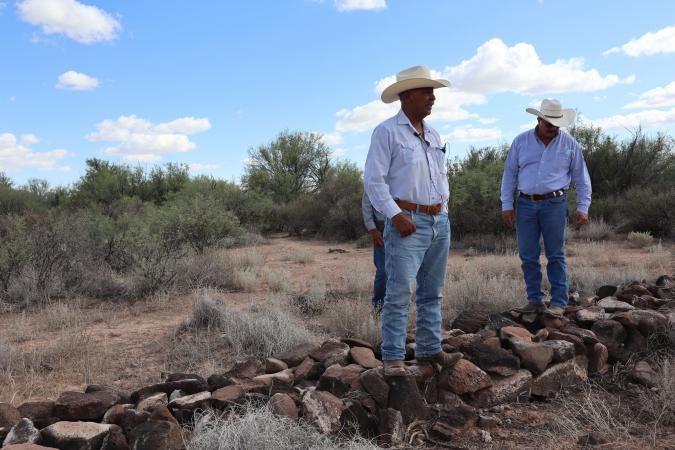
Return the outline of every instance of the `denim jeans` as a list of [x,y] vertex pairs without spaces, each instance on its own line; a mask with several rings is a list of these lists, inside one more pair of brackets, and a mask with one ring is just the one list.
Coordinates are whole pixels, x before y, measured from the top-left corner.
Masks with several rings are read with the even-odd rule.
[[385,269],[385,246],[373,245],[373,259],[376,270],[374,280],[372,303],[373,307],[376,311],[380,311],[383,304],[386,291],[387,276]]
[[551,306],[564,307],[568,301],[568,284],[566,272],[565,246],[565,228],[568,214],[566,194],[565,196],[538,201],[533,201],[522,197],[518,197],[516,213],[516,229],[519,253],[527,291],[528,303],[542,304],[544,294],[541,287],[542,275],[540,263],[540,236],[543,236],[545,253],[547,260],[547,273],[551,288]]
[[432,215],[403,211],[410,215],[416,226],[416,232],[406,237],[401,237],[390,218],[386,220],[385,228],[386,268],[387,278],[386,293],[381,316],[382,330],[382,341],[381,352],[383,360],[404,360],[405,350],[409,305],[416,282],[416,305],[417,309],[416,326],[416,356],[427,356],[441,351],[441,305],[450,241],[450,225],[447,213]]

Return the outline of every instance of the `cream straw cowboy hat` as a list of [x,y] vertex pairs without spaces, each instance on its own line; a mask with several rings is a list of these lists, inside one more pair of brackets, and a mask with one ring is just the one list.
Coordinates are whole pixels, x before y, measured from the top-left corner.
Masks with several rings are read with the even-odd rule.
[[540,111],[533,108],[527,108],[526,112],[533,114],[539,117],[557,127],[566,127],[572,124],[575,118],[576,112],[572,109],[562,109],[561,106],[560,101],[556,99],[544,99],[541,103]]
[[450,82],[443,79],[432,79],[429,68],[425,66],[414,66],[399,72],[396,77],[396,82],[387,87],[381,94],[381,98],[384,103],[391,103],[399,99],[399,94],[408,90],[419,88],[425,88],[430,87],[435,89],[449,86]]

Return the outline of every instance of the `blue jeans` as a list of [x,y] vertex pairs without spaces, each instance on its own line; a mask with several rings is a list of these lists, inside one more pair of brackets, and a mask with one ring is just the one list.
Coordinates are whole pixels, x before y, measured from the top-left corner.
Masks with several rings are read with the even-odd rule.
[[385,269],[385,246],[381,246],[373,245],[373,259],[376,270],[374,280],[372,303],[375,310],[380,311],[383,304],[386,291],[387,276]]
[[516,228],[518,247],[529,303],[538,304],[542,303],[544,294],[541,288],[542,275],[540,263],[540,236],[543,236],[545,253],[547,260],[547,273],[551,288],[551,306],[564,307],[568,301],[568,284],[566,272],[565,245],[565,228],[568,214],[566,194],[565,196],[538,201],[533,201],[519,196],[517,203],[516,216]]
[[401,237],[390,219],[387,219],[385,227],[386,267],[387,278],[386,293],[381,316],[382,330],[382,341],[381,352],[383,360],[403,360],[405,356],[405,349],[409,306],[415,282],[417,283],[416,296],[417,315],[416,320],[416,356],[427,356],[441,351],[441,303],[450,243],[450,225],[447,213],[432,215],[403,211],[411,216],[416,226],[416,230],[411,236]]

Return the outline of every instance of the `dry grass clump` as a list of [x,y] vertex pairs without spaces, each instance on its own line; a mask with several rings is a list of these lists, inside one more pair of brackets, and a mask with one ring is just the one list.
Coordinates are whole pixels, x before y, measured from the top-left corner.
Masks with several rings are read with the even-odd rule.
[[290,284],[291,275],[287,271],[267,268],[262,272],[262,277],[265,281],[270,292],[275,293],[285,293],[291,291],[291,282]]
[[504,255],[511,255],[515,253],[517,249],[517,245],[515,236],[508,234],[501,234],[497,235],[491,234],[470,234],[462,237],[462,239],[451,244],[452,248],[458,250],[467,255],[483,255],[487,254]]
[[566,230],[566,235],[569,240],[596,241],[603,241],[612,238],[613,234],[612,227],[601,218],[598,220],[591,219],[587,225],[578,228],[569,226]]
[[348,439],[335,438],[321,433],[311,426],[284,417],[276,416],[266,407],[255,408],[249,405],[241,415],[233,414],[226,416],[221,416],[209,411],[197,419],[193,432],[192,438],[187,450],[214,450],[218,449],[239,450],[285,450],[308,449],[337,450],[372,450],[380,448],[361,437],[352,437]]
[[627,242],[629,246],[636,248],[643,248],[648,246],[653,243],[653,239],[652,235],[648,232],[642,232],[630,231],[627,236]]
[[254,292],[257,288],[259,275],[265,263],[264,255],[253,248],[247,249],[221,250],[214,250],[201,254],[192,254],[179,261],[179,266],[174,284],[179,290],[188,291],[201,288],[214,288],[247,292]]
[[340,293],[356,297],[367,296],[372,294],[374,274],[374,266],[370,265],[367,269],[360,264],[349,266],[343,277],[343,282],[339,289],[337,289]]
[[675,359],[669,358],[665,358],[657,362],[658,369],[657,372],[656,385],[653,389],[641,391],[640,400],[640,407],[642,415],[648,419],[650,423],[652,438],[655,439],[664,432],[663,428],[673,429],[675,426]]
[[293,249],[289,254],[284,256],[281,260],[288,261],[295,263],[306,264],[311,263],[315,261],[314,255],[310,251],[303,249]]
[[381,332],[379,315],[374,314],[371,302],[369,298],[360,298],[356,299],[334,299],[327,303],[323,314],[320,319],[321,322],[327,329],[341,337],[357,337],[366,340],[374,346],[378,345],[381,339]]
[[212,331],[227,343],[230,356],[252,356],[260,358],[264,358],[287,351],[303,343],[310,342],[314,338],[307,328],[284,308],[280,299],[272,297],[267,303],[257,306],[252,306],[246,310],[240,310],[228,307],[214,298],[213,294],[205,290],[196,295],[191,316],[185,324],[180,328],[179,332],[200,330]]

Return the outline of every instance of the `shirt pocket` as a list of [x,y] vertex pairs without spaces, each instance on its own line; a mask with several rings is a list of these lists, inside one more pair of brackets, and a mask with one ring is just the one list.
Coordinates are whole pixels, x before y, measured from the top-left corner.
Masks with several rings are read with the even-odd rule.
[[569,168],[571,163],[573,151],[571,148],[566,147],[562,147],[557,150],[556,155],[556,165],[560,168]]
[[417,163],[424,157],[424,152],[422,148],[418,145],[410,144],[404,144],[401,149],[402,155],[403,153],[403,158],[406,164]]
[[440,147],[432,145],[429,150],[433,158],[437,168],[437,171],[442,175],[447,175],[446,158],[446,153],[443,151],[444,147]]

